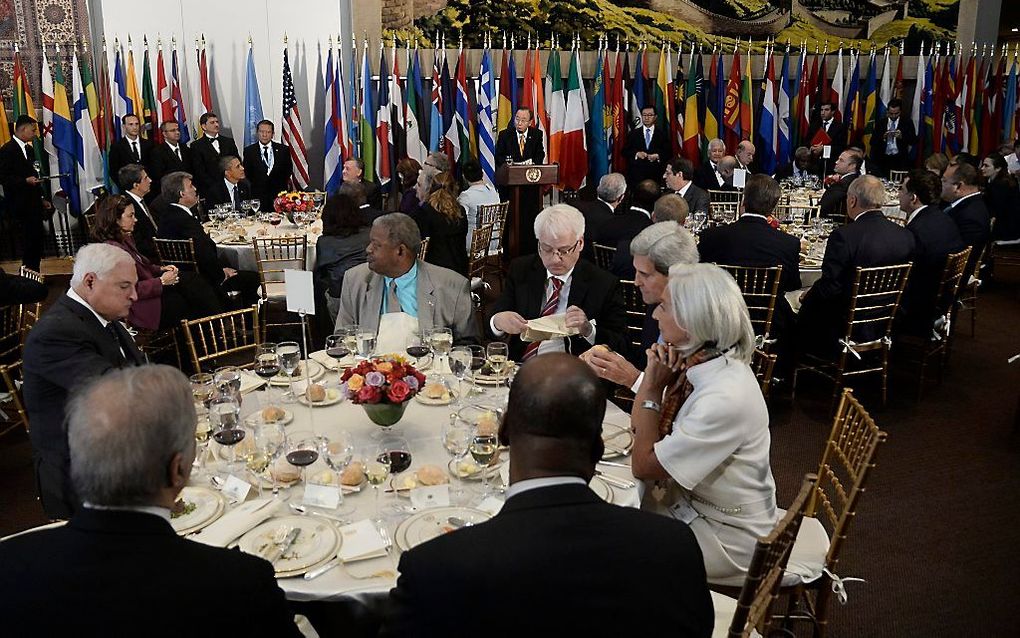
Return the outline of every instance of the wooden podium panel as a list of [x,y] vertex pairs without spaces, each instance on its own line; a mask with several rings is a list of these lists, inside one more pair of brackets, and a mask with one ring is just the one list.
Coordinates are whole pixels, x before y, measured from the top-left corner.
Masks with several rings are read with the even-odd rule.
[[510,258],[519,257],[521,244],[521,233],[526,229],[522,229],[521,219],[522,215],[521,207],[522,191],[526,191],[546,185],[551,185],[559,182],[559,164],[542,165],[528,164],[503,164],[496,170],[496,185],[511,188],[509,226],[511,231],[508,238],[507,251]]

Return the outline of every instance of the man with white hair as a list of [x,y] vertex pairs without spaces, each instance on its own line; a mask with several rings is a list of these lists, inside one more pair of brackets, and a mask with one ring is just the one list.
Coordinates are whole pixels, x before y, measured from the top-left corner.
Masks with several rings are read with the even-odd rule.
[[78,385],[109,370],[143,363],[144,359],[127,331],[119,321],[127,317],[131,305],[137,298],[135,288],[137,277],[134,259],[121,248],[103,243],[85,245],[76,255],[70,289],[41,318],[29,334],[24,349],[24,398],[31,426],[30,435],[37,486],[44,510],[49,518],[67,518],[78,509],[79,502],[69,479],[70,459],[65,423],[65,408],[70,392]]
[[632,353],[630,360],[620,353],[597,349],[592,349],[582,357],[598,376],[636,392],[640,385],[642,369],[645,363],[645,350],[660,339],[658,323],[651,315],[662,299],[663,290],[668,282],[670,267],[676,264],[694,264],[699,262],[698,248],[693,235],[676,222],[665,221],[656,223],[643,230],[631,241],[629,249],[633,264],[633,273],[631,277],[641,293],[642,301],[648,306],[641,337],[642,345],[640,352]]
[[746,177],[755,174],[760,173],[760,169],[755,161],[756,148],[753,143],[747,140],[743,140],[738,144],[735,156],[738,164],[737,168],[746,171]]
[[577,201],[575,207],[584,215],[585,230],[584,234],[585,244],[582,256],[590,260],[594,259],[591,245],[595,240],[604,225],[611,220],[625,198],[627,190],[626,180],[621,173],[609,173],[600,179],[596,192],[597,199],[593,201]]
[[259,557],[182,538],[170,526],[176,499],[190,477],[195,451],[196,414],[189,382],[181,372],[168,366],[144,366],[111,372],[77,393],[68,405],[67,439],[71,455],[71,478],[83,504],[66,526],[28,533],[0,543],[0,591],[0,612],[7,635],[127,635],[166,636],[179,634],[182,620],[177,610],[186,610],[187,624],[203,635],[234,635],[301,636],[269,562]]
[[[579,210],[565,203],[545,208],[535,220],[534,227],[538,245],[538,254],[519,257],[512,262],[500,297],[494,305],[489,324],[492,334],[499,338],[508,336],[510,357],[521,362],[546,352],[564,351],[577,355],[587,350],[597,343],[619,350],[626,347],[625,329],[626,313],[619,282],[614,276],[579,257],[584,245],[585,220]],[[572,333],[569,337],[556,337],[541,341],[526,342],[513,336],[528,336],[529,320],[551,316],[561,316],[563,327]]]
[[[847,312],[857,269],[911,263],[915,245],[914,237],[910,231],[887,219],[881,209],[885,199],[885,190],[881,181],[873,176],[860,176],[852,182],[847,191],[847,213],[851,222],[835,230],[828,239],[822,265],[822,276],[801,297],[801,306],[798,318],[798,335],[801,340],[801,350],[829,354],[838,346],[837,341],[845,327],[845,316]],[[879,337],[885,326],[870,326],[861,331],[860,338],[866,340]]]
[[723,184],[723,180],[718,171],[718,164],[726,154],[726,147],[724,141],[718,138],[715,138],[709,141],[708,148],[708,161],[704,163],[694,172],[693,179],[695,185],[704,190],[718,190]]

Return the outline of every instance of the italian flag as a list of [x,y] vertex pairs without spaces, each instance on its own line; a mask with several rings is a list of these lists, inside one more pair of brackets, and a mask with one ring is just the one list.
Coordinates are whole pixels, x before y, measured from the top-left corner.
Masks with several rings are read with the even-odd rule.
[[561,186],[566,189],[579,190],[584,184],[588,166],[588,159],[585,133],[588,116],[587,98],[582,81],[577,50],[573,50],[567,83],[565,88],[566,98],[566,108],[560,153],[561,153],[560,170]]
[[548,80],[545,87],[547,94],[546,104],[548,108],[549,135],[548,160],[550,164],[562,164],[561,149],[564,134],[565,106],[560,65],[560,50],[551,50],[547,67]]

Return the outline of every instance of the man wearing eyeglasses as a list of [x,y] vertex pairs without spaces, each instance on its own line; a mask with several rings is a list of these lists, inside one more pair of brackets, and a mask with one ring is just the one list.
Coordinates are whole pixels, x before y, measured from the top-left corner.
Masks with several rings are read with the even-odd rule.
[[[509,335],[509,354],[514,360],[525,361],[538,354],[549,352],[566,352],[579,355],[598,343],[620,352],[625,346],[625,308],[619,283],[615,277],[586,260],[579,260],[584,241],[585,220],[579,210],[565,203],[546,208],[535,218],[534,227],[538,243],[538,254],[519,257],[512,262],[501,296],[494,305],[489,324],[492,334],[500,338]],[[563,326],[576,334],[527,343],[515,336],[526,332],[530,320],[550,316],[563,316]]]

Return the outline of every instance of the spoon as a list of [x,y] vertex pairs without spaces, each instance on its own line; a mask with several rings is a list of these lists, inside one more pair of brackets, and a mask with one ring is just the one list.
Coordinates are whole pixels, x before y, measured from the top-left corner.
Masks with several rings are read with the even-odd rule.
[[300,504],[292,503],[288,506],[293,510],[301,514],[306,515],[318,516],[324,518],[341,523],[346,525],[349,521],[323,513],[317,511],[311,510]]
[[448,518],[448,523],[452,526],[456,528],[460,528],[473,526],[474,523],[463,519],[458,517],[453,516]]

